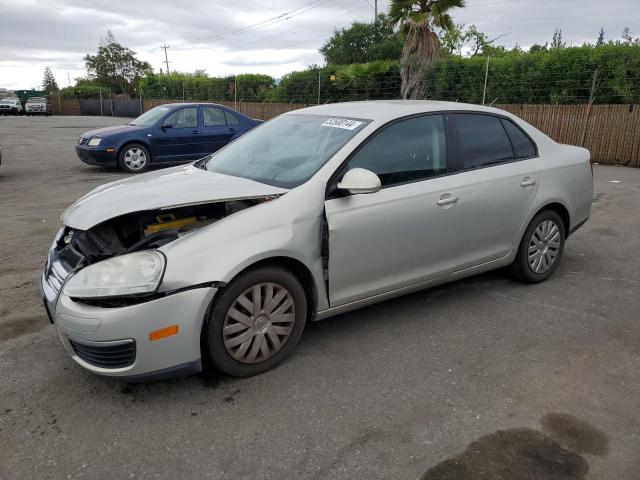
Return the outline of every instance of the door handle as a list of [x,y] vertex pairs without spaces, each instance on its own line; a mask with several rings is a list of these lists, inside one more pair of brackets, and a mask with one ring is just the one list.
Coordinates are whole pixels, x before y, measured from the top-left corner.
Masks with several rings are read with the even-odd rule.
[[521,186],[526,188],[527,187],[532,186],[536,184],[536,179],[532,179],[528,177],[525,177],[521,183]]
[[458,201],[458,197],[454,196],[452,196],[449,194],[443,194],[437,202],[437,205],[442,206],[443,206],[455,203]]
[[231,127],[230,127],[227,129],[231,132],[235,132],[236,130],[235,128]]
[[200,131],[196,130],[194,130],[193,129],[192,134],[200,134]]

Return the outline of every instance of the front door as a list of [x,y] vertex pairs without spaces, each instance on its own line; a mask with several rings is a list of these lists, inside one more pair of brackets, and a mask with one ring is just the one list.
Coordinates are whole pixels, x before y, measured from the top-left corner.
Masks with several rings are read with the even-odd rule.
[[456,200],[458,181],[455,175],[447,176],[445,129],[443,115],[426,115],[396,122],[378,132],[348,162],[344,171],[357,167],[368,169],[380,176],[382,188],[378,193],[356,195],[332,194],[332,187],[325,203],[325,211],[328,228],[328,277],[330,305],[337,306],[414,284],[452,272],[456,265],[460,223],[460,210]]
[[201,157],[201,132],[198,125],[198,107],[186,107],[175,110],[164,119],[161,124],[155,127],[153,140],[154,159],[159,162],[166,161],[183,161],[194,160]]

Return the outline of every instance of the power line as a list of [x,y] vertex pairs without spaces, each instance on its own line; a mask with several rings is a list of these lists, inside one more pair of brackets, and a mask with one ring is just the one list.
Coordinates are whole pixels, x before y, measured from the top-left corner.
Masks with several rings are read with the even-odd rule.
[[310,10],[330,1],[331,0],[315,0],[308,5],[281,14],[241,28],[221,33],[212,37],[205,37],[189,41],[174,45],[175,46],[185,46],[206,43],[211,43],[227,37],[232,36],[267,27],[283,21],[288,20],[295,16],[305,13]]

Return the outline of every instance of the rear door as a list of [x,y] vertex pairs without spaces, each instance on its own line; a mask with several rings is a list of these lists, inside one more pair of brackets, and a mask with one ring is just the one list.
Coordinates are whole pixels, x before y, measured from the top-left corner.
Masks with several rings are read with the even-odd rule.
[[234,126],[228,125],[225,112],[221,107],[202,105],[203,123],[202,133],[203,137],[202,147],[203,145],[202,153],[205,154],[213,153],[228,143],[238,129]]
[[477,113],[452,113],[447,116],[448,130],[452,139],[452,160],[459,171],[460,189],[461,227],[459,261],[457,269],[460,270],[506,256],[514,246],[517,235],[532,206],[540,185],[542,164],[534,144],[525,133],[510,120],[502,117]]
[[201,157],[201,132],[199,126],[197,106],[178,108],[167,116],[159,125],[154,128],[153,144],[154,148],[154,156],[156,161],[184,161],[193,160]]
[[453,193],[457,183],[456,176],[447,176],[445,123],[442,115],[427,115],[398,121],[380,130],[352,157],[334,183],[348,170],[356,167],[368,169],[381,177],[382,189],[376,193],[355,195],[337,193],[330,187],[325,209],[328,226],[328,281],[331,306],[337,306],[410,285],[452,272],[455,268],[459,236],[460,210]]

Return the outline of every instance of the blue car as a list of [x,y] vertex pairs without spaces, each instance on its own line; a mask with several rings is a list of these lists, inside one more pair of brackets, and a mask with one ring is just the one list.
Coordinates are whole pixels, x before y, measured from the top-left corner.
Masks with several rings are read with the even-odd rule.
[[83,134],[75,146],[78,157],[86,164],[109,167],[119,166],[125,172],[139,173],[148,169],[151,164],[176,163],[193,161],[216,151],[263,121],[248,117],[236,111],[220,105],[208,103],[177,103],[158,106],[143,114],[127,125],[114,126],[90,131]]

